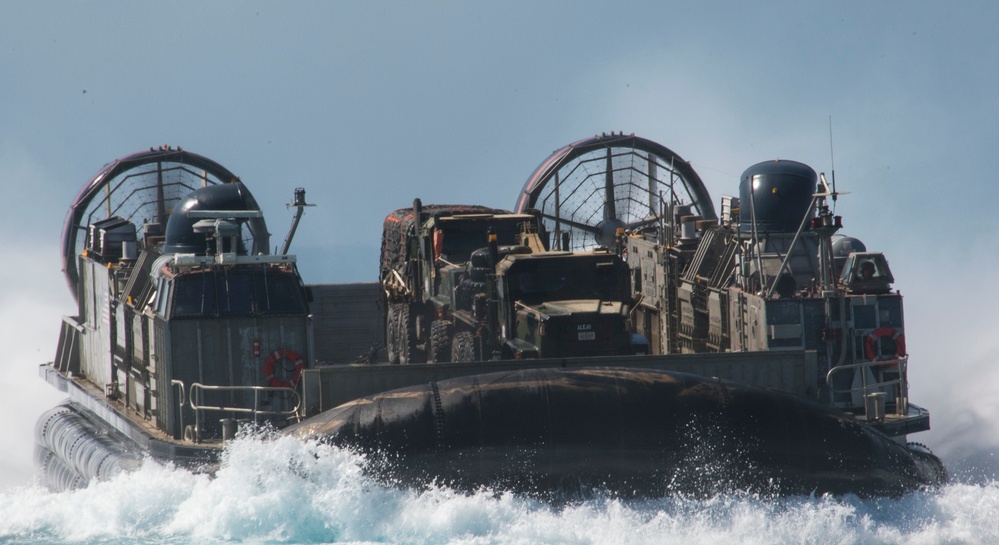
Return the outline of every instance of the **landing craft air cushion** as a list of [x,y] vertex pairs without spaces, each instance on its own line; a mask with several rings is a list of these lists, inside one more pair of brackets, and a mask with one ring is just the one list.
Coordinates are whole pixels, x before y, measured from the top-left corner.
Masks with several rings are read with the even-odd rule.
[[[66,277],[79,306],[77,315],[64,318],[55,360],[41,367],[42,377],[69,395],[69,400],[40,418],[36,433],[38,465],[52,488],[74,488],[137,466],[145,455],[197,468],[214,460],[238,427],[265,423],[296,436],[315,437],[358,450],[389,449],[400,456],[395,472],[408,484],[434,478],[465,490],[487,485],[544,494],[591,483],[620,494],[659,494],[694,488],[718,490],[707,482],[720,476],[697,469],[698,448],[714,444],[707,456],[739,454],[724,472],[738,488],[749,483],[736,477],[759,467],[773,477],[777,494],[816,491],[895,494],[945,480],[941,463],[923,449],[904,445],[904,433],[917,431],[918,425],[888,425],[884,414],[858,412],[846,399],[877,399],[888,391],[908,401],[903,361],[899,368],[903,378],[894,384],[865,383],[855,397],[832,389],[815,350],[721,351],[712,354],[568,356],[545,359],[543,350],[506,351],[503,336],[484,336],[477,355],[483,360],[400,365],[387,363],[386,328],[399,321],[386,320],[385,283],[305,284],[288,249],[306,203],[304,189],[295,191],[296,216],[281,251],[271,255],[263,215],[247,186],[218,163],[184,150],[163,147],[111,162],[87,184],[70,209],[63,238]],[[505,281],[492,279],[518,260],[546,259],[547,247],[576,251],[561,225],[585,226],[586,222],[570,218],[550,229],[553,238],[515,251],[486,250],[491,266],[469,295],[486,309],[479,324],[491,333],[524,331],[521,320],[534,320],[533,328],[555,327],[552,314],[519,299],[509,301],[511,312],[491,314]],[[620,228],[639,232],[657,221],[625,221],[605,205],[598,243],[622,241]],[[418,239],[427,255],[422,275],[452,274],[451,290],[462,286],[464,272],[433,253],[433,240]],[[604,199],[613,203],[620,191],[613,167],[602,179]],[[574,344],[598,341],[598,334],[575,323]],[[427,355],[429,337],[415,335],[406,350]],[[619,244],[595,251],[613,256],[633,256]],[[867,351],[882,365],[879,341]],[[526,338],[508,337],[515,347],[525,348]],[[669,176],[692,175],[688,165]],[[785,394],[762,390],[753,386],[779,387]],[[572,170],[554,176],[571,180]],[[827,430],[807,435],[795,430]]]

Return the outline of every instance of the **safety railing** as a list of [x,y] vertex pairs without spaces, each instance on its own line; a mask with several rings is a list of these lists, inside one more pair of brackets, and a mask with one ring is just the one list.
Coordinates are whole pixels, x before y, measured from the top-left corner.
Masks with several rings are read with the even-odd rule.
[[[259,423],[259,418],[263,416],[273,416],[284,417],[289,420],[300,421],[300,413],[301,399],[297,391],[291,388],[264,386],[222,386],[193,383],[189,389],[189,405],[195,415],[195,423],[192,439],[196,442],[200,440],[199,425],[206,412],[215,412],[245,414],[250,415],[254,424]],[[232,405],[208,405],[204,403],[206,392],[232,393],[245,392],[253,392],[252,406]],[[294,405],[290,409],[278,410],[262,408],[262,394],[277,394],[290,395]]]
[[[872,415],[871,399],[879,395],[885,395],[897,386],[895,398],[895,415],[904,416],[908,414],[908,404],[907,355],[897,359],[870,361],[836,366],[829,370],[826,376],[826,382],[830,387],[830,401],[834,406],[842,408],[866,409],[869,419],[877,419],[877,415]],[[850,373],[849,381],[851,385],[849,388],[837,388],[835,376]],[[850,401],[838,401],[836,397],[849,393]],[[853,401],[858,394],[861,400],[860,405]],[[887,374],[893,378],[886,378]],[[883,417],[883,406],[881,417]]]
[[176,405],[178,408],[177,412],[179,421],[179,429],[184,431],[184,413],[183,409],[186,405],[185,390],[185,385],[183,381],[175,379],[171,381],[171,386],[177,389],[177,395],[178,401]]

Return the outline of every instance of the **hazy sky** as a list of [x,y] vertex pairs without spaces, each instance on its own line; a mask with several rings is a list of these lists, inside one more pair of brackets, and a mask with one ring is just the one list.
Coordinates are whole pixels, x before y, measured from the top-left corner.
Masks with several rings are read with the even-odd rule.
[[953,457],[994,453],[999,442],[999,364],[992,362],[999,347],[996,234],[994,157],[999,147],[999,4],[907,2],[698,2],[695,7],[649,2],[15,2],[0,0],[0,193],[5,210],[0,225],[6,257],[0,269],[0,344],[7,353],[0,382],[0,486],[29,482],[32,429],[38,414],[62,398],[37,377],[36,365],[53,359],[60,315],[75,312],[59,270],[58,245],[64,214],[80,187],[108,161],[146,148],[169,143],[211,157],[241,176],[261,202],[276,240],[284,239],[292,214],[284,207],[298,186],[319,206],[308,210],[292,247],[309,282],[374,281],[381,221],[388,212],[413,202],[463,202],[510,208],[530,172],[556,148],[600,132],[625,131],[662,143],[693,163],[718,205],[722,194],[736,194],[740,172],[755,162],[776,158],[798,159],[827,174],[831,171],[830,118],[838,189],[852,192],[838,201],[846,232],[887,255],[906,301],[907,343],[911,356],[912,401],[932,410],[934,431],[911,437]]

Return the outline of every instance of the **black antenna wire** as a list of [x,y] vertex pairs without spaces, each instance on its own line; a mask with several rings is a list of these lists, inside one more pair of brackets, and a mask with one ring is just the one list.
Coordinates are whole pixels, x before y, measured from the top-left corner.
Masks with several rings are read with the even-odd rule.
[[832,195],[831,195],[834,205],[834,211],[837,198],[835,172],[834,157],[833,142],[832,119],[831,114],[829,117],[829,127],[830,149],[831,168],[832,190]]

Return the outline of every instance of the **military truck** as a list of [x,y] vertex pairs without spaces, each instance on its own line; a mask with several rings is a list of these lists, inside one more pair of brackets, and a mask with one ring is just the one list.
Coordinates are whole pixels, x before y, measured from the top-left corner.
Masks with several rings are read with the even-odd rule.
[[616,254],[606,250],[579,252],[558,251],[533,253],[525,246],[497,246],[495,237],[491,237],[489,247],[474,251],[458,286],[451,314],[442,316],[431,324],[431,346],[436,358],[446,358],[445,348],[450,340],[450,360],[458,362],[498,359],[561,358],[569,357],[648,354],[648,341],[642,336],[631,332],[630,312],[632,307],[630,276],[628,264]]
[[431,347],[433,321],[450,316],[457,286],[474,251],[487,245],[487,231],[492,230],[499,244],[506,246],[515,245],[536,252],[546,251],[547,247],[536,216],[529,213],[517,214],[504,210],[475,205],[425,205],[417,198],[412,207],[395,210],[384,221],[379,279],[384,297],[386,344],[389,362],[405,364],[429,361],[447,361],[452,347],[440,348],[442,333],[438,332],[438,342]]

